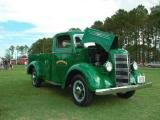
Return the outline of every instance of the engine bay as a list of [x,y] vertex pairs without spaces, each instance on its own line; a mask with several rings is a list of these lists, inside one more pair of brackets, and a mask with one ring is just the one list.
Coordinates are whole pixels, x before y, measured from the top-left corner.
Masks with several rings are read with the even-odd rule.
[[93,65],[96,66],[100,66],[104,64],[106,62],[108,58],[108,54],[101,46],[96,44],[95,46],[89,46],[88,49],[89,62]]

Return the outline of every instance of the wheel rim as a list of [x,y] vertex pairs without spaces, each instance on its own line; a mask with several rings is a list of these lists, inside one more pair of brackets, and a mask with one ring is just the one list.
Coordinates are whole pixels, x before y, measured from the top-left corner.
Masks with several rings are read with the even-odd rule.
[[85,88],[83,82],[80,80],[76,80],[73,85],[73,91],[74,99],[75,97],[76,101],[81,102],[84,100],[85,96]]

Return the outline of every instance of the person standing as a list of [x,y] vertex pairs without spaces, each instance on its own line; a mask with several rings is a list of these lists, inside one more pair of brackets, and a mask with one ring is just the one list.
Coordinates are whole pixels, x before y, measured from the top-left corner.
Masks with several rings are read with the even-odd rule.
[[13,69],[13,65],[11,61],[10,60],[9,66],[11,71]]
[[25,64],[25,68],[27,68],[27,61],[25,61],[24,64]]
[[4,69],[3,68],[3,64],[1,62],[0,64],[0,70]]
[[6,58],[3,62],[4,70],[7,70],[7,61]]

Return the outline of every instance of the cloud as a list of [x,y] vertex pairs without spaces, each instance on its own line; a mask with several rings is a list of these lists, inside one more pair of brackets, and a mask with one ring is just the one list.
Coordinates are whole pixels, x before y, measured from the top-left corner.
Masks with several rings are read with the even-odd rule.
[[159,0],[114,0],[118,7],[119,8],[125,9],[126,10],[130,10],[138,6],[139,5],[144,5],[150,12],[150,8],[158,4],[159,2]]
[[99,0],[59,0],[55,1],[51,0],[13,0],[15,1],[7,0],[2,0],[3,5],[2,9],[3,13],[0,12],[0,15],[2,20],[6,20],[10,19],[13,20],[17,20],[31,23],[37,26],[36,30],[39,32],[55,32],[67,30],[71,27],[79,27],[82,29],[92,24],[95,20],[100,19],[104,19],[104,16],[109,16],[113,14],[117,9],[115,5],[114,1],[110,0],[105,1]]
[[[101,0],[46,0],[1,0],[0,3],[0,23],[3,23],[3,25],[0,25],[0,41],[4,46],[0,48],[0,51],[3,51],[13,44],[26,44],[31,45],[31,43],[35,42],[38,38],[47,37],[52,37],[55,33],[59,32],[66,31],[70,28],[74,27],[78,27],[83,30],[84,28],[89,27],[92,25],[95,20],[103,20],[105,16],[110,16],[118,9],[115,5],[114,1],[110,0],[105,1]],[[13,24],[12,28],[10,23],[15,23]],[[23,24],[24,22],[27,27],[26,26],[25,28]],[[29,25],[30,27],[27,26]]]
[[[6,23],[6,25],[0,25],[0,42],[5,44],[6,46],[0,48],[0,51],[7,49],[7,44],[9,48],[10,44],[26,44],[30,45],[34,42],[39,38],[46,37],[52,37],[55,33],[59,32],[66,31],[70,28],[74,27],[78,27],[83,30],[84,28],[89,27],[97,20],[105,20],[105,18],[110,16],[112,15],[120,8],[128,10],[132,9],[138,5],[141,4],[146,5],[148,9],[153,3],[150,2],[150,0],[118,0],[0,0],[0,23]],[[10,27],[9,22],[14,23],[13,27]],[[2,55],[1,51],[0,57]],[[157,1],[159,0],[155,0],[153,1]]]

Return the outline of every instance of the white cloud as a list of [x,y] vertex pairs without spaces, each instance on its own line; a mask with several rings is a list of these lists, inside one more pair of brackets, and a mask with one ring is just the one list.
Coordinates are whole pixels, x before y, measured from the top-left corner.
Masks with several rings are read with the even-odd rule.
[[104,0],[52,0],[3,0],[0,2],[0,6],[2,6],[0,13],[1,18],[0,19],[1,20],[9,20],[7,19],[17,20],[21,21],[28,22],[35,24],[38,28],[34,29],[35,31],[44,32],[54,32],[63,31],[67,30],[72,27],[79,27],[82,29],[93,24],[94,21],[100,19],[100,20],[104,20],[105,18],[104,17],[112,15],[118,8],[116,6],[114,1],[112,0],[102,1]]
[[156,5],[160,2],[159,0],[115,0],[115,2],[119,8],[127,10],[130,10],[136,7],[141,4],[144,5],[150,12],[150,8]]
[[[78,27],[83,30],[84,28],[89,27],[93,24],[95,20],[105,20],[105,18],[110,16],[114,14],[119,8],[128,10],[132,9],[138,6],[136,5],[142,4],[149,8],[156,4],[158,0],[0,0],[0,21],[4,21],[11,20],[20,21],[30,23],[35,25],[36,27],[30,30],[21,32],[11,33],[6,31],[2,31],[2,28],[0,28],[0,42],[5,41],[9,38],[10,42],[13,37],[18,39],[22,38],[24,43],[25,44],[29,44],[29,45],[37,39],[42,37],[53,36],[55,33],[65,31],[72,27]],[[3,51],[1,46],[0,51],[0,55],[2,55],[2,50],[3,52],[6,48],[7,44],[3,47]],[[16,41],[15,44],[18,44],[22,42],[20,41],[21,42]],[[9,47],[12,42],[8,44],[8,48]],[[39,35],[38,36],[39,33],[44,33]]]
[[[0,42],[4,44],[0,49],[0,55],[4,54],[5,49],[7,49],[11,44],[15,43],[16,45],[22,43],[22,39],[24,44],[29,44],[29,45],[39,38],[46,37],[52,37],[55,33],[65,31],[72,27],[78,27],[81,29],[83,29],[92,25],[95,20],[102,20],[106,19],[104,17],[112,15],[117,9],[115,5],[114,1],[110,0],[105,1],[101,0],[47,0],[0,0],[0,21],[3,22],[10,20],[20,21],[30,23],[35,25],[36,27],[30,30],[21,32],[14,32],[2,31],[1,27],[0,29]],[[39,33],[43,33],[44,34],[39,34]]]
[[0,21],[9,20],[15,20],[27,22],[34,24],[38,27],[34,29],[31,31],[46,32],[54,32],[65,31],[72,27],[78,27],[82,29],[83,29],[88,26],[92,25],[95,20],[103,20],[106,18],[105,17],[113,15],[117,9],[118,10],[120,8],[124,9],[129,10],[135,7],[137,7],[137,5],[142,4],[149,8],[158,3],[157,0],[1,0],[0,3],[0,17],[1,15]]

